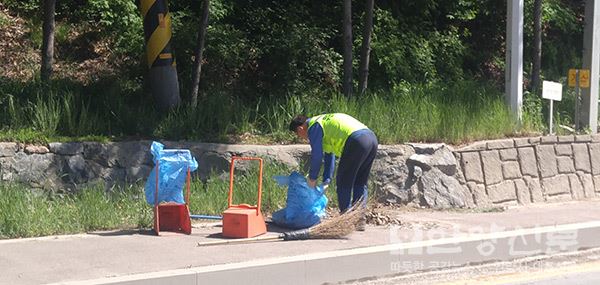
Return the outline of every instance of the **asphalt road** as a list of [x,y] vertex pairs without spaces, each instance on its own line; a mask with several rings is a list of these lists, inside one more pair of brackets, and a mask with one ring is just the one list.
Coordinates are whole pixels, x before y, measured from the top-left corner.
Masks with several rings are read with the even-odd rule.
[[552,278],[533,281],[528,281],[516,283],[510,283],[508,284],[523,285],[561,285],[565,284],[576,285],[595,285],[600,284],[600,270],[589,272],[582,272],[564,275],[553,277]]
[[416,284],[462,285],[467,284],[510,285],[561,285],[565,284],[592,285],[600,284],[600,249],[592,249],[584,251],[521,259],[510,262],[504,262],[457,268],[446,270],[427,272],[407,275],[351,282],[347,284],[373,285]]

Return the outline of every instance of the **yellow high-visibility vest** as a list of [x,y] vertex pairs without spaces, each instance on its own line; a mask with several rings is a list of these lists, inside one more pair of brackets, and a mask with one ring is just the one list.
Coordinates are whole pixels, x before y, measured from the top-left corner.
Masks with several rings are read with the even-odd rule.
[[317,122],[323,129],[323,151],[326,153],[332,153],[339,157],[341,156],[347,139],[353,132],[362,129],[368,129],[368,127],[349,115],[341,113],[334,113],[330,114],[326,114],[312,117],[309,122],[309,128]]

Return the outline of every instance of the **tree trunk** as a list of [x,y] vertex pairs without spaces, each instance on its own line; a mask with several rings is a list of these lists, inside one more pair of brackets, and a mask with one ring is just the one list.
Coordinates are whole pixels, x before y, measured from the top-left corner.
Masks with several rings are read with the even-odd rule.
[[361,51],[360,65],[359,72],[359,90],[360,94],[364,94],[366,91],[368,83],[368,79],[369,65],[371,37],[373,26],[373,12],[374,0],[366,0],[366,7],[364,23],[362,44]]
[[541,20],[542,12],[542,0],[534,0],[534,40],[533,63],[531,85],[531,90],[539,90],[540,83],[541,69],[542,43],[542,18]]
[[193,70],[193,74],[191,96],[190,95],[191,100],[190,105],[195,108],[197,105],[199,89],[199,86],[201,71],[203,54],[206,37],[206,31],[208,23],[210,4],[210,0],[204,0],[203,6],[203,10],[200,29],[199,29],[197,45],[195,53],[195,57]]
[[343,87],[344,95],[348,98],[352,97],[353,90],[352,81],[352,31],[351,8],[351,0],[344,0],[344,13],[343,26],[344,30],[343,35],[343,52],[344,50],[343,59],[343,68],[344,72],[343,83]]
[[41,78],[43,82],[49,81],[53,71],[54,43],[55,17],[55,8],[56,0],[44,0],[43,7],[44,11],[43,32],[42,54],[41,73]]

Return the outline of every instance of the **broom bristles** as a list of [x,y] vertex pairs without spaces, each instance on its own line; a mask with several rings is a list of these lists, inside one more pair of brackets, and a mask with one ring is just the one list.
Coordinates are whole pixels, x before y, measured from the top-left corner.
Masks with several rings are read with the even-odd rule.
[[363,206],[364,196],[362,196],[351,208],[339,216],[325,221],[315,226],[308,229],[309,235],[310,238],[319,239],[338,239],[343,238],[355,231],[357,226],[361,219],[366,213],[366,207]]

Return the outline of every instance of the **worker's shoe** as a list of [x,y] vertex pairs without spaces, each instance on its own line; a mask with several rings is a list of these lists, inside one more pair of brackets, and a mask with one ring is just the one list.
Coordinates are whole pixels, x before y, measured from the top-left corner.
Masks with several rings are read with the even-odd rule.
[[359,231],[365,231],[366,225],[366,217],[364,216],[362,217],[361,217],[357,225],[356,226],[356,230]]

